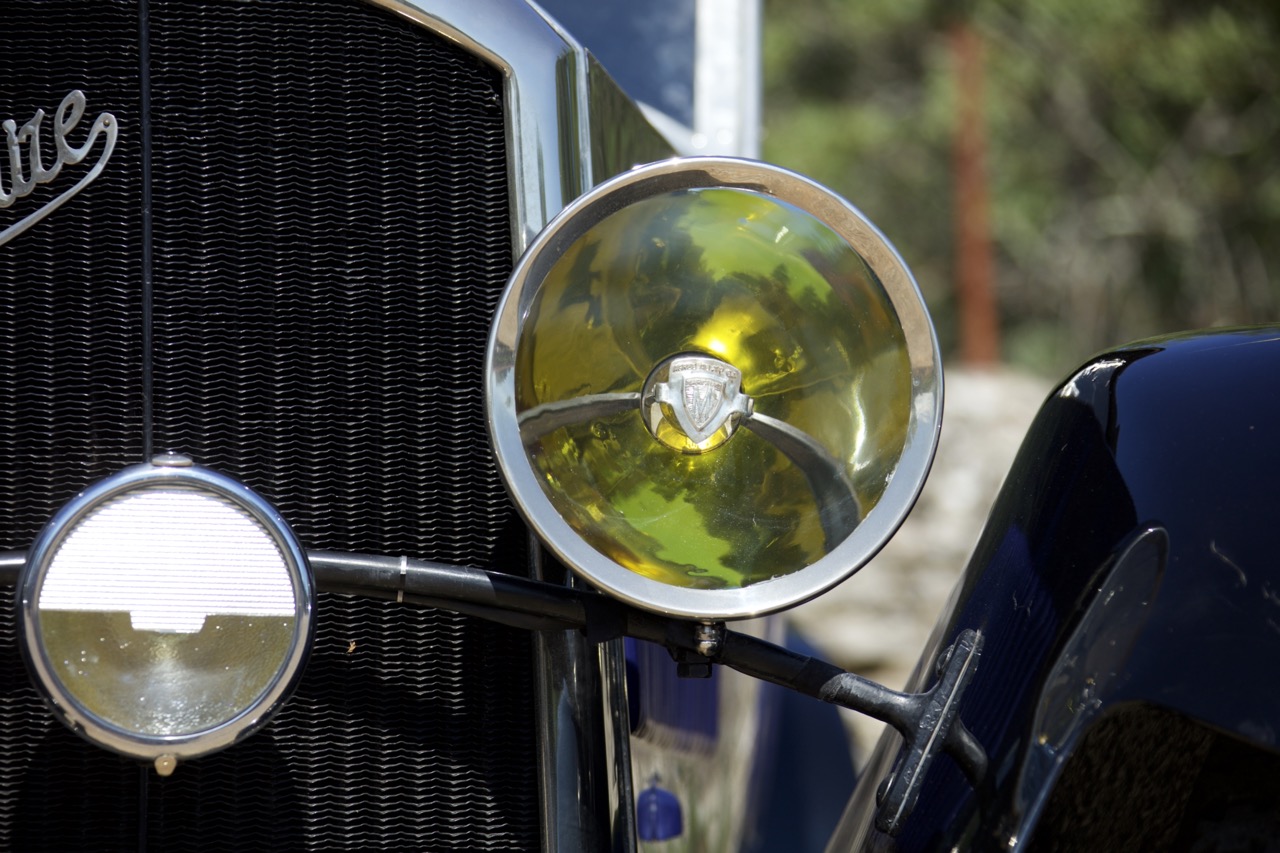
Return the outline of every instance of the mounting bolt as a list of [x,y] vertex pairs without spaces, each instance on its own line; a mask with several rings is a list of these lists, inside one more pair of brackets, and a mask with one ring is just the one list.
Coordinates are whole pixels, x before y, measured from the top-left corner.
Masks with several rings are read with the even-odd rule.
[[942,652],[935,665],[935,672],[937,676],[941,677],[951,662],[955,649],[954,644]]
[[152,457],[151,464],[158,467],[168,467],[172,468],[185,467],[191,467],[194,463],[189,457],[176,453],[162,453]]
[[694,631],[695,647],[698,654],[708,658],[714,658],[719,652],[723,643],[725,628],[724,623],[704,623],[696,624]]
[[881,782],[877,788],[876,795],[876,802],[877,806],[881,805],[887,795],[889,790],[895,779],[897,770],[896,766]]

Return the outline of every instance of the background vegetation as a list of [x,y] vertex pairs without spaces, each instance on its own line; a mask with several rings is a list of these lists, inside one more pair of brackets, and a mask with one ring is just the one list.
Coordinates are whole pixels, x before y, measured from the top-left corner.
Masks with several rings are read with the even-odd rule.
[[1280,321],[1280,2],[1259,0],[1215,4],[1188,0],[979,0],[967,3],[909,0],[765,0],[765,158],[810,175],[847,196],[889,235],[918,276],[947,351],[957,347],[953,143],[958,120],[954,30],[966,26],[983,44],[985,167],[1003,359],[1057,375],[1099,349],[1126,340],[1193,327]]

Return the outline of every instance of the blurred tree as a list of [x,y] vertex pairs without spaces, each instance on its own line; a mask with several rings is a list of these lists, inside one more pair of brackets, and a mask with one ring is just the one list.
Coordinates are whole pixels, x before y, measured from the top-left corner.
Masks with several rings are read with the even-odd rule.
[[[986,44],[987,162],[1006,358],[1059,373],[1098,349],[1127,339],[1197,326],[1280,321],[1280,4],[1267,0],[1209,4],[1184,0],[974,0],[966,5],[970,22]],[[951,150],[955,111],[955,72],[945,38],[951,5],[925,0],[766,0],[766,157],[826,182],[851,199],[888,233],[918,274],[946,349],[955,349]]]
[[955,223],[956,288],[960,357],[970,364],[988,365],[998,361],[1000,346],[998,311],[994,291],[994,268],[986,168],[986,125],[984,87],[983,40],[965,15],[957,15],[949,26],[949,39],[954,70],[957,107],[953,132],[953,216]]

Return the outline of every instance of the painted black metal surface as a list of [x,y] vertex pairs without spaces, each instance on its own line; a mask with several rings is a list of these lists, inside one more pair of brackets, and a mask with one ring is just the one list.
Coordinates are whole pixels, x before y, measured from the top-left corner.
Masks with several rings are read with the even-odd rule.
[[[1280,538],[1274,491],[1280,480],[1280,327],[1182,335],[1137,344],[1095,357],[1048,398],[1025,441],[956,595],[923,657],[918,673],[931,671],[935,655],[964,629],[979,628],[986,639],[983,660],[960,714],[992,757],[989,783],[976,795],[948,759],[925,782],[914,818],[896,841],[872,829],[873,781],[856,791],[834,845],[841,849],[1015,849],[1025,842],[1036,812],[1081,731],[1114,709],[1146,704],[1168,709],[1266,749],[1276,749],[1280,732]],[[884,776],[899,747],[888,737],[863,777],[870,781]]]

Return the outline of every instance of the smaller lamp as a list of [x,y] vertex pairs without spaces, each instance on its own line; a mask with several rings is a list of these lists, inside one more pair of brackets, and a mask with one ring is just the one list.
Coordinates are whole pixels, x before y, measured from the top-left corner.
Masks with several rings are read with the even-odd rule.
[[265,501],[241,484],[173,455],[127,469],[87,489],[62,509],[43,530],[30,550],[19,588],[20,634],[28,667],[59,719],[93,743],[126,755],[151,760],[163,776],[179,761],[228,746],[265,724],[296,682],[310,645],[314,592],[305,555],[285,522]]

